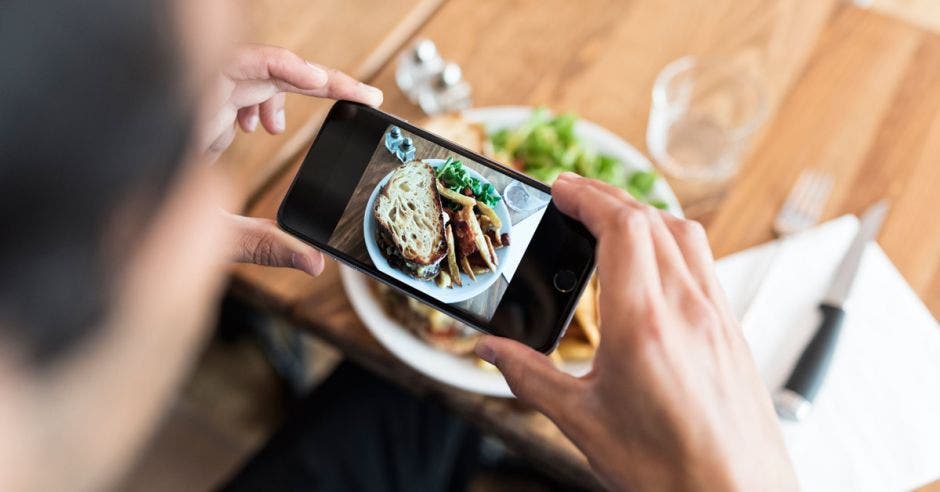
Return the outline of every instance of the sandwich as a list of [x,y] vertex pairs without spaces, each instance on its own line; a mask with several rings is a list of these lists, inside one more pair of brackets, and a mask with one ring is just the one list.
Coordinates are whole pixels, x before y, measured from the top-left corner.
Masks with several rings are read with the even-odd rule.
[[402,270],[418,279],[429,280],[438,276],[441,262],[447,255],[447,247],[441,199],[436,187],[437,179],[435,172],[428,164],[418,161],[411,161],[401,166],[393,172],[377,197],[373,211],[377,224],[377,243],[382,253],[392,266]]

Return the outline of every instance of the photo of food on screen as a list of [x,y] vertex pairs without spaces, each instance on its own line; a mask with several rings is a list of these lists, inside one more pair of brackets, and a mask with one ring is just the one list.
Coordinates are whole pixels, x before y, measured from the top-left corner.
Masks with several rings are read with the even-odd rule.
[[550,195],[515,179],[499,169],[482,164],[394,126],[389,126],[376,148],[336,228],[328,241],[329,245],[366,263],[397,280],[482,319],[491,318],[508,286],[550,200]]

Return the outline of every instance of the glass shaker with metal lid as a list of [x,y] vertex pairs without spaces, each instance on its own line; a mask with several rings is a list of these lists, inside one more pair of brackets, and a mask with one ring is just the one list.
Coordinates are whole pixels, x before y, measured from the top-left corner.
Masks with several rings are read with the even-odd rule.
[[396,83],[402,91],[413,103],[418,103],[419,93],[428,80],[441,72],[444,68],[444,61],[440,55],[434,42],[429,39],[419,39],[411,48],[399,56],[396,71]]

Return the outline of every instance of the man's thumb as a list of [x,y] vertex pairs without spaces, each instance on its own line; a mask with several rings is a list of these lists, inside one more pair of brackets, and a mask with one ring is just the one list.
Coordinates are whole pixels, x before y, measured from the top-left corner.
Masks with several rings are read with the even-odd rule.
[[265,266],[294,268],[305,272],[313,276],[319,275],[322,271],[324,266],[324,260],[320,252],[296,238],[279,229],[274,221],[267,219],[237,216],[223,211],[227,220],[235,232],[235,243],[232,255],[234,261],[252,263]]
[[533,406],[555,420],[561,401],[566,400],[578,389],[580,381],[572,376],[557,369],[548,357],[518,342],[505,338],[485,335],[476,345],[475,352],[480,358],[496,366],[504,376],[511,390],[520,400]]

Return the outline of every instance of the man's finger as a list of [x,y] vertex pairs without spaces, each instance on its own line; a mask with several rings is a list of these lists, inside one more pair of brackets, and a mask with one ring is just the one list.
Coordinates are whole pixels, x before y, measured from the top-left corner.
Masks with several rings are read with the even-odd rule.
[[294,268],[315,276],[319,275],[324,267],[324,258],[320,252],[296,238],[279,229],[273,220],[238,216],[224,212],[236,232],[236,241],[232,255],[234,261],[258,264],[265,266]]
[[[289,88],[281,88],[288,91],[316,97],[321,97],[338,100],[349,100],[375,107],[382,105],[384,95],[380,89],[361,82],[338,70],[322,67],[328,74],[328,81],[323,87],[311,90],[293,90]],[[314,66],[320,65],[310,63]]]
[[279,134],[284,132],[286,128],[286,116],[284,107],[286,96],[284,93],[278,93],[269,99],[263,102],[259,106],[261,123],[270,134]]
[[237,114],[237,118],[239,125],[244,132],[251,133],[255,131],[259,122],[259,105],[253,105],[251,106],[239,109]]
[[518,342],[504,338],[492,336],[484,336],[476,345],[475,352],[479,357],[496,366],[504,376],[514,395],[522,401],[533,406],[554,420],[563,418],[580,398],[580,392],[583,382],[557,369],[546,356]]
[[627,208],[620,198],[604,189],[590,186],[591,180],[579,176],[573,173],[565,172],[560,175],[552,187],[552,198],[559,210],[584,224],[596,238],[600,239],[604,235],[614,231],[611,225],[622,217],[623,213]]
[[718,306],[729,316],[733,318],[729,300],[718,282],[714,267],[714,260],[704,228],[697,222],[681,219],[663,211],[663,219],[673,236],[684,257],[692,276],[707,297]]
[[323,67],[309,63],[299,56],[284,48],[260,45],[248,45],[238,50],[235,60],[226,68],[225,73],[228,77],[237,82],[248,81],[280,80],[299,90],[311,90],[324,87],[328,80],[329,76]]
[[643,292],[660,293],[661,286],[655,251],[648,219],[645,213],[634,207],[628,207],[617,197],[605,191],[587,186],[588,180],[569,173],[563,173],[552,187],[552,199],[560,211],[583,223],[598,240],[598,273],[601,285],[627,285],[621,289],[601,289],[601,296],[613,302],[637,302],[645,298]]
[[616,197],[627,207],[645,215],[648,219],[659,271],[659,275],[663,285],[663,290],[667,297],[674,301],[683,299],[688,285],[693,285],[694,280],[688,264],[681,248],[677,243],[678,238],[667,224],[667,219],[679,220],[667,213],[640,202],[626,191],[606,182],[586,178],[583,182],[585,187]]
[[[251,45],[239,51],[234,63],[226,70],[226,75],[237,83],[245,83],[250,89],[243,98],[248,98],[252,95],[263,95],[267,91],[293,92],[310,96],[354,101],[373,106],[379,106],[383,100],[382,91],[359,81],[338,70],[307,61],[286,49],[268,46]],[[256,83],[269,81],[272,85],[267,88]]]

